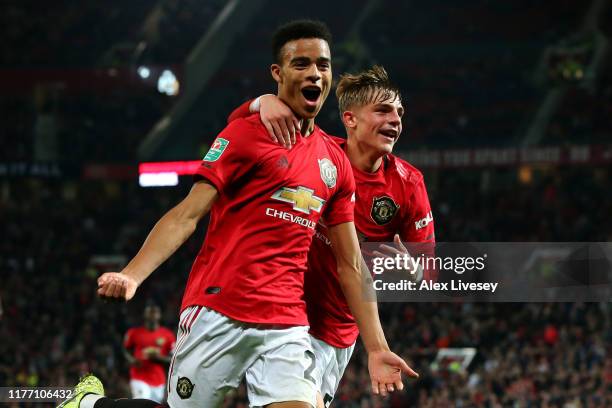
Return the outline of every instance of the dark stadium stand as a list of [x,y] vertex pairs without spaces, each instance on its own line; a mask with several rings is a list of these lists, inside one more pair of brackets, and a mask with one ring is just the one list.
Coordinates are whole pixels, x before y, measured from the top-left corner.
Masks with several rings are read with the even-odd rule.
[[[32,2],[3,3],[0,18],[0,31],[5,40],[0,47],[0,67],[89,67],[101,62],[103,56],[118,43],[131,44],[130,51],[134,51],[139,41],[144,41],[147,46],[140,62],[155,64],[173,64],[184,61],[189,52],[206,31],[225,3],[221,0],[202,2],[191,0],[163,0],[156,2],[141,0],[130,1],[130,7],[125,7],[125,2],[114,0],[102,3],[90,0],[79,3],[79,8],[69,1],[54,2],[53,7],[41,13],[40,7]],[[110,62],[123,63],[133,62],[129,59]],[[151,12],[151,23],[143,27]]]
[[[540,172],[531,183],[521,183],[516,172],[504,170],[495,170],[490,183],[485,184],[482,170],[466,171],[455,174],[444,172],[440,175],[438,184],[430,184],[433,205],[437,209],[438,239],[442,241],[475,241],[492,242],[500,241],[519,242],[540,241],[593,242],[612,240],[612,223],[606,220],[606,215],[612,208],[612,201],[605,191],[612,181],[608,168],[567,169],[554,167]],[[505,183],[515,184],[509,192],[504,186],[504,181],[496,179],[508,178]],[[599,222],[593,223],[596,218]]]
[[216,0],[203,2],[195,0],[166,0],[160,2],[161,8],[160,16],[153,36],[154,40],[149,43],[149,49],[145,51],[140,62],[156,64],[173,64],[184,61],[197,42],[206,32],[226,2],[222,0]]
[[[169,262],[156,271],[129,306],[105,304],[94,297],[95,279],[101,271],[90,264],[93,255],[133,255],[158,217],[185,194],[190,184],[187,179],[176,189],[141,189],[131,182],[36,180],[21,178],[4,182],[10,197],[0,203],[0,222],[8,227],[0,248],[0,268],[6,276],[0,289],[5,314],[0,324],[0,344],[0,385],[70,385],[77,376],[91,369],[105,381],[109,396],[128,396],[126,363],[121,356],[121,338],[125,329],[139,321],[141,308],[150,297],[163,305],[165,324],[176,326],[179,305],[189,268],[203,238],[206,223]],[[612,376],[610,358],[610,304],[478,304],[382,303],[381,318],[393,348],[409,359],[422,378],[416,383],[409,382],[406,393],[385,400],[388,407],[480,405],[494,402],[506,404],[525,402],[556,407],[578,399],[586,406],[609,407]],[[490,189],[475,193],[473,185],[481,183],[482,170],[470,170],[459,176],[452,171],[440,171],[427,178],[435,214],[438,241],[607,241],[612,240],[612,201],[606,193],[612,177],[608,169],[563,170],[528,186],[517,183],[512,168],[492,174]],[[357,351],[344,378],[335,404],[339,407],[377,406],[368,390],[368,379],[363,352]],[[438,347],[470,347],[479,349],[468,375],[434,373],[429,367]],[[238,407],[243,390],[228,399],[227,407]],[[558,333],[556,339],[548,339],[549,325]]]
[[404,147],[425,145],[430,146],[504,145],[513,142],[513,133],[539,101],[541,94],[532,83],[530,77],[544,48],[577,27],[586,9],[587,2],[569,1],[560,2],[551,8],[544,2],[521,1],[509,3],[474,0],[458,3],[445,0],[439,0],[417,6],[412,3],[399,1],[385,2],[386,7],[380,7],[363,26],[361,38],[369,46],[373,58],[387,67],[404,91],[409,117],[406,122],[406,130],[410,137]]
[[146,0],[131,1],[129,8],[123,6],[126,2],[115,0],[102,3],[90,0],[81,2],[77,8],[73,2],[64,0],[53,3],[53,6],[41,11],[41,5],[34,2],[6,2],[2,4],[0,16],[0,29],[5,40],[0,47],[0,68],[13,67],[61,67],[90,66],[96,63],[107,50],[116,42],[136,34],[154,3]]
[[612,87],[612,75],[608,72],[602,79],[595,90],[589,90],[579,86],[572,86],[553,118],[548,128],[543,142],[551,144],[583,144],[594,143],[598,144],[609,143],[612,132]]
[[[5,160],[35,160],[37,139],[52,140],[40,143],[54,150],[53,158],[65,161],[128,162],[135,159],[135,152],[143,137],[175,102],[173,98],[160,95],[154,86],[134,85],[137,67],[129,64],[150,64],[154,66],[179,67],[190,51],[204,34],[223,5],[224,1],[208,2],[204,5],[191,1],[164,0],[158,3],[143,1],[130,2],[130,7],[123,7],[124,2],[107,2],[102,6],[96,2],[86,2],[77,7],[69,2],[55,4],[51,14],[44,15],[31,3],[2,4],[0,31],[7,40],[0,47],[0,69],[6,70],[11,81],[34,83],[31,94],[0,93],[0,105],[3,109],[7,131],[0,135],[1,158]],[[82,85],[96,80],[96,69],[112,70],[108,64],[120,67],[119,75],[133,85],[127,90],[123,84],[94,86]],[[114,55],[109,62],[103,58],[115,45],[128,43],[126,52]],[[152,12],[156,3],[159,9],[145,33],[142,28],[148,14]],[[41,74],[60,78],[47,82],[37,79]],[[142,41],[146,46],[143,52],[136,53],[137,44]],[[37,137],[37,131],[47,131],[47,136]],[[128,75],[125,70],[126,66],[133,71]],[[77,66],[84,71],[72,71]],[[19,74],[19,69],[25,69],[23,74]]]
[[[144,134],[155,124],[159,117],[173,102],[170,98],[160,95],[155,89],[147,90],[126,90],[118,87],[112,91],[99,94],[89,91],[72,93],[55,91],[50,87],[34,97],[26,98],[20,97],[16,100],[13,96],[0,97],[0,105],[6,114],[3,121],[5,134],[0,138],[1,159],[5,161],[56,161],[80,163],[87,162],[132,162],[135,157],[135,152]],[[107,120],[110,116],[114,120]]]

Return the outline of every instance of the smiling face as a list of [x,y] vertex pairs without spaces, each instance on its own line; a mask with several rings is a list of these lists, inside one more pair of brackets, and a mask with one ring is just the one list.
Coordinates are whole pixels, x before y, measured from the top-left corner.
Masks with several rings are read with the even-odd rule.
[[332,80],[331,59],[329,45],[324,39],[306,38],[287,42],[281,49],[282,62],[271,66],[272,75],[278,84],[278,95],[295,113],[299,118],[312,119],[317,115],[329,93]]
[[[385,99],[377,98],[375,95],[371,97],[371,102],[357,106],[352,106],[347,110],[342,113],[342,118],[349,137],[354,138],[357,143],[362,149],[371,151],[379,157],[392,152],[394,144],[398,139],[402,130],[402,124],[401,119],[404,113],[404,109],[397,94],[391,92],[391,95]],[[378,92],[374,90],[371,92]]]

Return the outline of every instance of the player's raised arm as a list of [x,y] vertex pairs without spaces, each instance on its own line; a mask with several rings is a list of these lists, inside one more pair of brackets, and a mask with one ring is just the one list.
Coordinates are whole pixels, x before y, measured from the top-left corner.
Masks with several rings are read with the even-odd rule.
[[368,355],[368,365],[374,393],[385,395],[396,388],[402,390],[401,372],[412,377],[418,377],[417,373],[410,368],[403,359],[390,351],[379,319],[376,301],[363,299],[363,284],[362,279],[368,278],[367,271],[360,254],[357,236],[353,222],[348,222],[329,227],[329,236],[337,263],[339,281],[348,304],[354,316],[360,331],[361,337]]
[[158,221],[149,234],[140,250],[136,255],[120,273],[110,272],[105,273],[98,278],[98,295],[102,297],[129,300],[133,297],[137,288],[153,271],[173,254],[194,232],[200,219],[207,214],[218,196],[217,188],[206,182],[201,181],[194,184],[187,197],[176,206],[170,210]]

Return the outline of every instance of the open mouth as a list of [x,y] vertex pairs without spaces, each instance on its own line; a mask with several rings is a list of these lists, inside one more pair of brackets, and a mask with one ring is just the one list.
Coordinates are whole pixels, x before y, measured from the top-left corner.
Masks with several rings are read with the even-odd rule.
[[398,135],[398,131],[394,129],[382,129],[378,132],[381,134],[384,136],[385,136],[394,140],[396,139]]
[[301,92],[306,100],[310,102],[316,102],[321,94],[321,89],[315,86],[310,86],[308,87],[302,88]]

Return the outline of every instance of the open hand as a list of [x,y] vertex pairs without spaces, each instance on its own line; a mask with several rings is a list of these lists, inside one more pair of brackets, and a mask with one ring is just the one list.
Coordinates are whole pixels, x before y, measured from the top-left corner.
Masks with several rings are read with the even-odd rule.
[[296,143],[296,134],[300,127],[300,122],[289,107],[275,95],[269,94],[260,97],[260,118],[267,130],[272,140],[280,144],[289,149]]
[[368,368],[370,376],[373,394],[386,396],[388,392],[392,392],[396,389],[403,390],[402,373],[406,374],[409,377],[418,378],[418,373],[411,369],[403,359],[391,351],[380,351],[376,352],[370,352],[368,356]]

